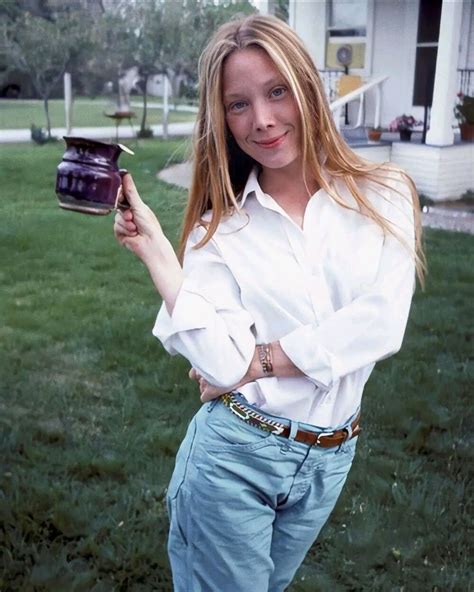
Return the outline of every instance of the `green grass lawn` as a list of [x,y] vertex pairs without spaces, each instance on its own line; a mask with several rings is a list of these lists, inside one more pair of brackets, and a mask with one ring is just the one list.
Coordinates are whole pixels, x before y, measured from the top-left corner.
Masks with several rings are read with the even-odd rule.
[[[18,100],[0,99],[0,130],[28,128],[33,124],[39,127],[46,127],[46,120],[42,101],[34,100]],[[103,98],[92,99],[86,98],[76,98],[73,105],[72,116],[73,127],[114,126],[115,122],[105,116],[104,112],[114,112],[114,107],[111,102]],[[52,127],[65,127],[65,121],[64,100],[53,99],[48,102]],[[195,120],[195,113],[171,109],[169,113],[169,123],[191,121]],[[147,125],[162,124],[162,109],[150,108],[147,115]],[[131,107],[136,116],[132,121],[135,127],[139,128],[141,121],[142,109],[138,107]],[[141,96],[133,96],[132,101],[141,103]],[[160,99],[150,97],[148,101],[158,103]],[[127,120],[121,125],[129,125]]]
[[[128,251],[119,247],[112,236],[112,217],[89,217],[59,209],[54,192],[55,170],[64,150],[61,144],[0,146],[1,201],[0,206],[0,345],[0,459],[0,591],[51,592],[172,592],[166,549],[167,522],[164,498],[176,451],[190,418],[199,406],[198,390],[187,378],[188,363],[179,358],[170,358],[150,333],[160,303],[144,268]],[[430,271],[426,292],[417,292],[404,347],[398,355],[379,364],[366,389],[363,412],[364,431],[346,488],[331,519],[298,573],[290,592],[349,591],[469,591],[472,579],[472,545],[468,487],[472,484],[472,332],[473,236],[428,230],[426,242]],[[135,157],[121,156],[121,165],[130,169],[143,196],[157,212],[168,235],[176,241],[186,193],[157,181],[156,174],[168,161],[182,159],[186,145],[180,141],[158,142],[141,142]]]

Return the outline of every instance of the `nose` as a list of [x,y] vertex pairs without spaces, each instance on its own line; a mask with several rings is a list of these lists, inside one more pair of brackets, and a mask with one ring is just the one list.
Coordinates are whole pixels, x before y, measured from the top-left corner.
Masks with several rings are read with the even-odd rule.
[[262,100],[254,103],[253,113],[254,117],[254,127],[256,131],[262,131],[269,128],[275,126],[275,120],[272,105],[266,101]]

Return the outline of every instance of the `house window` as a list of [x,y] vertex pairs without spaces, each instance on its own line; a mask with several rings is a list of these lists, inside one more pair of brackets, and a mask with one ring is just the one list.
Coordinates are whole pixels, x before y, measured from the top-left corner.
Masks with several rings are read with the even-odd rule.
[[442,4],[442,0],[420,0],[418,26],[415,69],[415,77],[413,97],[413,105],[418,106],[431,106],[433,93],[440,25]]
[[368,13],[368,0],[329,0],[327,4],[328,8],[328,17],[326,57],[326,67],[330,69],[335,68],[341,68],[341,64],[337,61],[337,51],[341,46],[350,45],[352,49],[352,61],[350,65],[350,69],[364,69],[366,61],[367,29]]

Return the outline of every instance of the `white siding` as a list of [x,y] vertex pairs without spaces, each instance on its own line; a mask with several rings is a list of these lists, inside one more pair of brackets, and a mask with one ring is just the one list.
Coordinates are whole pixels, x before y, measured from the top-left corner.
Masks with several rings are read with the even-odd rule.
[[289,23],[295,30],[303,41],[318,69],[324,69],[325,61],[326,27],[327,16],[325,0],[318,1],[310,0],[290,0],[289,7]]
[[461,36],[459,57],[458,68],[463,69],[474,69],[474,7],[472,2],[465,1],[463,4],[463,14],[461,30]]
[[[396,2],[386,2],[382,0],[375,0],[373,53],[372,62],[372,77],[383,75],[388,75],[389,79],[383,84],[381,121],[383,126],[387,126],[393,118],[403,113],[412,114],[419,119],[423,119],[423,109],[419,107],[414,108],[412,104],[414,81],[419,0],[403,0]],[[367,113],[373,113],[373,99],[368,97]]]
[[466,3],[470,8],[471,12],[470,25],[469,37],[467,42],[468,46],[467,59],[466,64],[466,68],[474,69],[474,5],[471,3]]
[[435,200],[445,200],[456,199],[469,189],[474,189],[474,144],[462,144],[445,147],[428,146],[414,143],[393,143],[392,148],[391,161],[401,166],[413,179],[416,184],[418,191]]
[[390,161],[391,153],[391,146],[387,144],[386,145],[363,147],[353,147],[354,152],[363,158],[373,162],[379,163],[386,162]]

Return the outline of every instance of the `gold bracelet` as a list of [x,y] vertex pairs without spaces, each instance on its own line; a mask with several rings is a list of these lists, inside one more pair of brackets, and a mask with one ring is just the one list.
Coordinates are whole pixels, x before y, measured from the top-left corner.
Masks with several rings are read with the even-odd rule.
[[258,344],[257,347],[258,354],[260,363],[265,377],[273,376],[273,372],[272,353],[271,344]]

